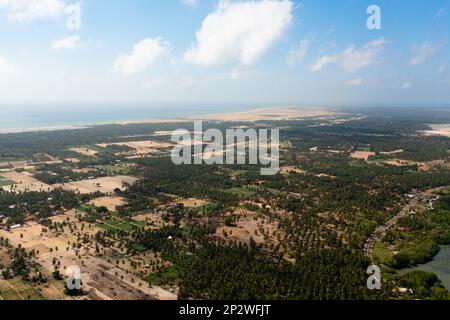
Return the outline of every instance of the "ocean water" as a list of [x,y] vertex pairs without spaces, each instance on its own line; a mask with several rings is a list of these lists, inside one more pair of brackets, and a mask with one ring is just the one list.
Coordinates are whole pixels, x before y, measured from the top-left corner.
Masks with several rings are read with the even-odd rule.
[[77,126],[125,122],[142,121],[148,119],[166,119],[198,115],[226,113],[235,112],[246,111],[263,106],[252,104],[229,104],[225,105],[211,104],[174,104],[169,103],[159,104],[108,104],[104,103],[100,104],[53,104],[42,105],[4,105],[0,106],[0,132],[19,131],[42,128]]
[[413,268],[405,269],[401,270],[401,273],[409,272],[417,270],[435,273],[439,278],[446,289],[450,291],[450,246],[442,246],[440,251],[436,257],[431,261],[427,263]]

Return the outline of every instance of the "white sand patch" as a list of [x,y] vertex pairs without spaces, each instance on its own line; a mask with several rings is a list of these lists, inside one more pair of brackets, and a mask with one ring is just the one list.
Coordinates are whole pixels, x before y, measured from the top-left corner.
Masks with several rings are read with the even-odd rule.
[[246,121],[250,122],[266,120],[271,121],[292,120],[299,119],[323,117],[335,115],[335,113],[324,108],[320,108],[306,107],[302,108],[290,107],[282,107],[278,108],[263,108],[250,111],[233,113],[190,117],[190,119],[195,120],[220,121]]

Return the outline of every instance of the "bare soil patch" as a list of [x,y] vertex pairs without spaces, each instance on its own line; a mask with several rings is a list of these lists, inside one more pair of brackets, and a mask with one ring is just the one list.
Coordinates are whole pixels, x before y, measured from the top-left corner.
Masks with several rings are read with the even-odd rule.
[[124,198],[116,196],[106,196],[108,197],[103,197],[95,199],[89,202],[89,204],[99,207],[103,206],[107,208],[108,208],[109,211],[116,211],[116,206],[126,205],[126,201]]
[[244,216],[240,216],[233,226],[220,226],[216,231],[215,236],[223,239],[245,243],[249,243],[252,238],[256,243],[269,245],[278,243],[277,237],[278,233],[278,222],[276,221],[270,222],[261,218],[257,220],[255,214],[247,211]]
[[294,166],[283,166],[285,167],[281,167],[280,173],[286,175],[291,174],[289,173],[293,172],[301,174],[307,174],[307,171],[306,171]]
[[208,203],[208,201],[203,200],[195,198],[189,198],[185,199],[177,200],[177,203],[183,204],[186,207],[195,207],[193,208],[201,207]]
[[352,153],[351,152],[350,157],[355,159],[359,159],[363,160],[368,161],[369,157],[377,155],[376,154],[375,152],[363,151],[356,151]]
[[70,148],[69,150],[77,153],[82,155],[89,156],[95,156],[99,153],[97,151],[90,149],[82,147],[73,147],[75,148]]
[[[81,270],[81,275],[83,283],[83,290],[89,294],[79,299],[101,299],[108,300],[115,299],[119,300],[156,299],[175,300],[177,295],[156,286],[149,287],[144,281],[134,274],[127,264],[125,269],[121,268],[118,262],[128,260],[120,252],[116,258],[106,254],[106,250],[96,243],[93,236],[101,229],[86,222],[79,222],[77,218],[77,210],[72,210],[62,215],[51,218],[52,222],[60,224],[58,231],[44,231],[43,226],[33,222],[13,231],[0,230],[0,236],[9,239],[10,243],[15,246],[22,245],[28,252],[36,248],[36,260],[42,267],[42,271],[51,280],[54,269],[53,260],[56,259],[60,265],[59,269],[62,274],[72,266],[78,266]],[[64,287],[63,282],[52,282],[40,291],[49,299],[73,299],[64,295]],[[79,241],[79,236],[89,241]],[[66,225],[61,229],[63,221]],[[99,252],[97,245],[101,248]]]
[[64,190],[77,191],[83,194],[93,193],[99,191],[103,193],[109,194],[113,193],[115,189],[124,189],[123,185],[124,181],[126,183],[132,184],[137,181],[137,178],[129,176],[119,176],[109,177],[105,177],[94,179],[90,179],[73,182],[69,183],[61,184],[56,184],[52,187],[62,187]]
[[138,155],[152,153],[157,153],[161,149],[169,148],[173,146],[173,144],[168,142],[161,142],[146,140],[148,141],[136,141],[122,142],[110,143],[98,144],[98,146],[103,147],[107,147],[113,145],[122,146],[126,146],[136,150],[130,153],[133,155]]
[[3,186],[4,191],[17,192],[23,192],[27,190],[30,191],[45,191],[53,189],[53,187],[47,184],[41,182],[35,179],[30,173],[26,172],[21,172],[21,173],[15,171],[11,171],[7,172],[2,172],[1,176],[16,183],[13,185],[7,186]]

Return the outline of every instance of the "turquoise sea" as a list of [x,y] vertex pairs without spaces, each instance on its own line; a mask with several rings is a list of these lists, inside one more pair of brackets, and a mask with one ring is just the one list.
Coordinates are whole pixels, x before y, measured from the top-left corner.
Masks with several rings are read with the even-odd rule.
[[68,126],[76,126],[125,122],[142,121],[148,119],[165,119],[199,115],[225,113],[245,111],[257,108],[264,107],[269,107],[255,104],[229,104],[225,105],[211,104],[205,104],[201,105],[188,103],[184,104],[175,103],[145,104],[109,104],[105,103],[97,104],[59,104],[53,103],[44,105],[4,105],[0,106],[0,131],[16,130]]

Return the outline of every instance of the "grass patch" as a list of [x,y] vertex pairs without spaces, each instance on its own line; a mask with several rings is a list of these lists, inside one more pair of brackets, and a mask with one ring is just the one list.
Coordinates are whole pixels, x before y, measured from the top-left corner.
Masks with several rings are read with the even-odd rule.
[[26,158],[22,158],[18,157],[19,158],[9,157],[3,157],[5,158],[0,158],[0,163],[7,162],[14,162],[27,161],[28,159]]
[[120,231],[130,232],[134,231],[137,228],[142,228],[146,226],[145,222],[140,222],[132,220],[133,221],[127,221],[116,218],[117,217],[113,217],[103,221],[104,222],[96,225],[99,227],[108,230],[115,231],[122,230]]
[[385,246],[381,241],[377,241],[373,250],[373,254],[374,258],[378,260],[383,263],[392,257],[392,254],[388,247]]
[[257,191],[256,187],[252,186],[245,186],[241,187],[238,187],[232,188],[225,190],[225,192],[233,194],[243,198],[249,197],[254,195]]
[[36,289],[29,287],[31,288],[29,288],[25,290],[20,293],[25,299],[30,300],[45,300],[43,296],[41,295],[39,291],[35,290]]
[[91,211],[96,209],[96,207],[92,205],[88,204],[84,204],[80,205],[77,209],[79,211],[87,213]]
[[146,247],[141,244],[137,243],[133,243],[131,246],[133,251],[138,252],[145,252],[147,250]]
[[9,290],[2,291],[0,294],[1,297],[5,300],[22,300],[22,298],[12,289],[7,289]]
[[41,293],[24,281],[19,278],[15,278],[10,280],[3,280],[2,284],[0,287],[0,296],[5,300],[45,300]]
[[78,153],[73,151],[67,150],[66,152],[65,150],[64,158],[71,158],[79,160],[81,162],[93,163],[99,160],[98,159],[98,158],[94,156],[89,156]]
[[9,180],[6,178],[0,175],[0,187],[5,186],[13,185],[17,183],[16,182],[11,180]]
[[177,282],[180,276],[181,271],[179,266],[175,265],[173,265],[169,267],[157,272],[150,274],[147,278],[147,282],[148,282],[153,285],[158,285],[177,284]]
[[95,145],[96,144],[87,144],[85,145],[81,145],[82,148],[89,149],[100,153],[104,153],[108,151],[108,148],[103,147]]
[[357,152],[358,151],[365,152],[370,152],[372,149],[370,144],[360,144],[355,148]]

